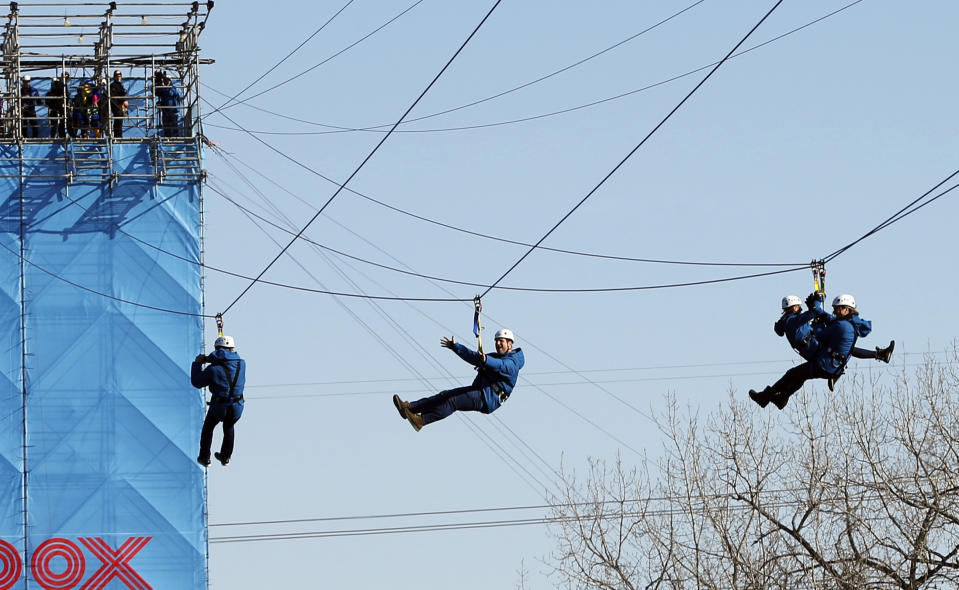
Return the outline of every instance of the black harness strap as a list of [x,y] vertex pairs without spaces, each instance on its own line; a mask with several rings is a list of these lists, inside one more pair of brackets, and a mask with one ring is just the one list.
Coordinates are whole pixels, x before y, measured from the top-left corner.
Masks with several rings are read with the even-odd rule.
[[[225,401],[231,403],[243,400],[243,395],[235,397],[234,396],[235,387],[241,370],[241,365],[244,361],[238,358],[236,371],[233,376],[230,382],[230,388],[228,393],[225,397]],[[227,369],[227,361],[220,359],[216,359],[212,364],[223,366],[225,372]],[[220,395],[215,395],[215,398],[224,399],[224,396]],[[210,401],[210,403],[214,403],[216,399]]]

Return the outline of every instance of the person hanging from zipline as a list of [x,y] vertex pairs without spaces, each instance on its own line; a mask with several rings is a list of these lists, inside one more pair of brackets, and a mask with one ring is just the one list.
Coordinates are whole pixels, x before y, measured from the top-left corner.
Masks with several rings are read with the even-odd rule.
[[[224,467],[230,462],[234,447],[234,426],[241,416],[244,408],[245,362],[235,350],[235,343],[233,337],[221,335],[215,341],[214,352],[209,355],[199,354],[191,365],[191,384],[197,388],[209,387],[211,397],[209,407],[201,431],[198,463],[205,467],[211,464],[210,457],[213,435],[217,424],[222,423],[223,437],[220,450],[213,455]],[[202,366],[208,362],[207,368]]]
[[415,431],[419,431],[423,426],[443,419],[458,411],[476,411],[488,414],[496,410],[508,399],[516,384],[519,372],[526,362],[521,348],[514,348],[514,335],[510,329],[500,329],[494,336],[496,353],[483,354],[481,343],[477,352],[455,342],[453,338],[441,338],[441,346],[450,349],[462,359],[475,367],[478,373],[471,385],[442,391],[435,395],[410,402],[403,401],[398,395],[393,395],[393,403],[401,417],[409,421]]
[[[781,410],[786,406],[789,398],[809,379],[818,378],[829,380],[831,386],[842,374],[855,346],[858,337],[869,335],[872,323],[859,317],[854,297],[849,294],[841,294],[832,301],[833,315],[821,309],[819,293],[814,293],[807,299],[814,322],[806,333],[800,318],[780,318],[783,335],[791,329],[794,339],[789,341],[807,361],[790,369],[776,382],[761,391],[749,390],[749,397],[763,408],[771,401]],[[861,354],[870,355],[874,358],[880,358],[878,348],[876,353],[858,348]],[[889,348],[883,350],[883,356],[890,355],[895,342],[891,342]],[[787,302],[793,304],[793,300],[786,297],[783,301],[784,308]],[[798,303],[788,307],[794,308]],[[805,334],[797,339],[799,334]]]
[[[801,312],[801,303],[798,296],[788,295],[782,298],[782,316],[774,325],[774,330],[777,335],[786,337],[793,349],[806,360],[813,360],[817,351],[818,343],[815,332],[826,324],[832,316],[822,309],[820,303],[823,297],[821,293],[813,292],[805,300],[807,312]],[[877,347],[873,350],[853,347],[850,352],[851,357],[863,359],[876,359],[886,363],[890,362],[895,344],[894,340],[885,348]],[[866,337],[871,331],[871,322],[861,318],[857,313],[850,320],[856,329],[856,337]]]

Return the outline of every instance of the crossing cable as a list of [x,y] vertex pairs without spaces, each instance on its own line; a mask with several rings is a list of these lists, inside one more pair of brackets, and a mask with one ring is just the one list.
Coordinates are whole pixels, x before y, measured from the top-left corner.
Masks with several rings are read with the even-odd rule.
[[[222,106],[205,115],[204,118],[217,112],[222,114],[222,110],[241,104],[274,90],[289,83],[321,66],[344,53],[388,26],[420,4],[424,0],[416,0],[415,2],[399,13],[381,25],[359,39],[318,63],[286,80],[235,103],[228,106]],[[389,128],[389,124],[383,126]]]
[[[575,409],[561,401],[544,390],[542,387],[535,383],[529,382],[533,388],[552,400],[559,405],[563,407],[585,422],[589,424],[622,446],[632,451],[642,457],[641,453],[624,441],[617,437],[599,424],[591,420]],[[534,455],[556,475],[561,479],[563,478],[553,470],[543,458],[524,441],[497,416],[492,416],[497,420],[518,440]],[[354,232],[347,227],[333,220],[341,228],[349,232],[359,239],[376,249],[395,261],[399,264],[403,263],[394,256],[383,250],[365,238]],[[478,436],[480,436],[479,427],[468,417],[460,416],[463,420],[473,431]],[[422,315],[427,319],[444,329],[447,329],[432,317],[422,312],[414,306],[406,302],[410,307]],[[595,384],[595,382],[586,378],[585,380],[597,386],[600,390],[612,395],[608,390]],[[247,180],[241,170],[236,170],[241,179]],[[453,294],[440,285],[436,286],[451,295]],[[431,379],[421,378],[421,382],[429,383]],[[453,376],[447,371],[447,377],[453,380]],[[407,335],[409,341],[416,342],[416,340],[411,338]],[[252,188],[260,194],[258,190],[250,183]],[[511,455],[507,454],[507,459],[512,459]],[[643,414],[640,410],[634,408],[638,413]],[[282,187],[274,182],[275,185],[284,190]],[[521,479],[525,479],[517,472]],[[409,266],[404,264],[407,268],[411,268]],[[286,191],[287,192],[295,197],[295,195]],[[621,399],[622,403],[627,403]],[[487,444],[491,449],[491,445]]]
[[[630,262],[672,265],[729,267],[797,267],[808,268],[808,262],[754,262],[731,263],[643,258],[600,254],[552,247],[540,245],[538,249],[564,254],[593,258]],[[489,240],[526,247],[533,247],[533,244],[483,233],[445,223],[404,210],[346,186],[345,190],[361,198],[400,214],[431,224],[458,232]],[[231,154],[228,156],[241,165],[243,169],[250,170],[271,184],[305,204],[309,203],[279,184],[272,178]],[[335,186],[343,186],[338,182],[322,174],[313,168],[294,159],[284,152],[273,146],[265,144],[272,150],[292,162]],[[243,175],[229,160],[227,155],[217,153],[239,176]],[[243,128],[246,133],[252,133]]]
[[[705,280],[637,286],[592,288],[563,289],[501,286],[494,284],[469,284],[486,288],[484,295],[494,288],[508,291],[546,293],[582,293],[621,292],[651,290],[697,286],[751,279],[799,271],[807,271],[809,262],[803,262],[785,269]],[[337,292],[299,287],[263,280],[258,277],[255,282],[296,289],[302,291],[347,296],[359,298],[372,298],[384,300],[437,301],[451,302],[472,301],[472,299],[459,298],[400,297],[364,295],[353,293]],[[460,282],[414,273],[417,276],[431,280],[443,280],[454,283]],[[728,265],[719,263],[702,263],[706,265]],[[767,264],[757,264],[756,266],[771,266]],[[307,238],[298,238],[309,241]],[[211,189],[220,194],[216,189]],[[535,249],[537,245],[531,245]]]
[[251,83],[228,99],[222,104],[211,112],[204,114],[203,118],[218,112],[222,109],[227,108],[236,98],[240,96],[272,72],[298,51],[324,29],[349,6],[355,1],[349,0],[322,25],[318,28],[295,48]]
[[[481,438],[485,437],[485,442],[489,448],[499,455],[502,460],[523,480],[531,487],[527,478],[509,463],[514,462],[518,468],[523,470],[527,474],[543,488],[546,488],[539,479],[503,448],[498,439],[490,436],[477,424],[469,416],[460,414],[459,417],[473,432],[476,436]],[[493,416],[494,419],[493,426],[501,431],[505,430],[521,443],[522,447],[518,447],[521,454],[528,460],[543,474],[550,479],[555,476],[562,480],[562,476],[553,469],[551,467],[542,456],[538,453],[512,429],[503,421],[497,416]],[[421,350],[421,355],[428,360],[434,361],[435,366],[446,372],[446,378],[452,381],[456,380],[450,372],[445,370],[441,364],[435,361],[435,357],[427,351],[397,322],[393,320],[392,316],[384,311],[374,302],[370,300],[370,305],[379,311],[381,315],[387,319],[394,327],[397,331],[402,332],[407,341],[414,343],[417,348]],[[568,405],[564,404],[535,384],[532,384],[533,387],[552,399],[583,420],[596,428],[606,435],[611,438],[624,447],[642,456],[637,450],[611,433],[595,422],[590,420],[580,413]],[[343,272],[330,260],[324,256],[329,264],[335,268],[341,275],[346,280],[353,284],[358,290],[362,291],[356,283],[347,274]],[[543,465],[549,470],[552,474],[546,472],[534,461],[530,458],[530,453]],[[419,375],[419,381],[427,386],[431,386],[431,380]],[[392,348],[387,345],[377,333],[373,336],[382,343],[388,350],[392,352]],[[428,315],[422,314],[428,319],[435,323],[445,330],[447,328],[441,325]],[[371,278],[364,275],[367,279],[388,291],[385,287]],[[357,234],[345,227],[343,228],[355,235]],[[265,198],[265,196],[253,187],[256,192]],[[241,171],[238,171],[241,178],[245,179]],[[368,244],[374,247],[377,247],[366,239]],[[391,255],[389,256],[399,263],[401,262]],[[410,307],[419,312],[420,311],[410,304]],[[355,317],[356,317],[352,310],[347,310]],[[408,366],[414,374],[418,373]],[[529,454],[523,450],[523,447],[529,451]],[[441,287],[439,287],[448,293],[450,292]],[[408,364],[403,359],[402,364]],[[314,278],[319,284],[320,280]],[[363,322],[364,327],[368,326]],[[303,270],[310,274],[309,271]]]
[[[468,416],[459,415],[478,438],[509,468],[536,493],[541,494],[548,488],[517,459],[502,446],[501,439],[488,434]],[[432,384],[403,356],[353,310],[338,298],[337,303],[385,349],[426,387],[431,388]],[[435,367],[444,370],[442,365],[421,345],[389,314],[383,310],[375,300],[368,299],[367,303],[392,325],[408,342],[413,342],[423,358],[433,363]],[[362,288],[330,259],[324,255],[328,264],[358,291],[362,292]],[[325,288],[325,285],[292,255],[290,256],[297,265],[315,281]],[[512,434],[528,448],[531,448],[514,433]],[[519,447],[520,452],[529,460],[529,456]],[[453,380],[453,375],[447,371],[448,379]],[[544,465],[549,465],[537,454],[537,456]],[[526,476],[532,479],[539,487],[534,486]],[[269,235],[261,226],[263,233]]]
[[[501,442],[505,437],[493,437],[484,430],[469,416],[461,413],[457,415],[473,431],[474,435],[481,439],[508,467],[536,493],[541,494],[543,489],[550,489],[533,474],[511,453],[506,450]],[[451,381],[455,379],[451,372],[445,369],[435,356],[428,351],[404,328],[374,300],[368,300],[369,305],[375,309],[409,342],[413,342],[415,347],[419,349],[421,356],[431,362],[438,368],[446,373],[446,378]],[[327,258],[327,262],[347,281],[351,283],[356,289],[362,291],[358,284],[354,281],[333,262]],[[508,430],[549,469],[549,464],[515,433],[504,424],[503,426]],[[522,455],[534,465],[547,477],[551,477],[549,473],[545,473],[539,465],[532,461],[522,447],[517,447]],[[419,375],[420,382],[428,388],[432,388],[432,383],[406,363],[412,372]],[[539,485],[539,490],[519,470],[523,472]],[[366,277],[383,289],[383,285]],[[385,345],[385,341],[377,335],[377,339]],[[388,350],[392,351],[392,347],[387,346]],[[492,426],[497,427],[495,420]],[[553,471],[553,475],[560,475]]]
[[[428,517],[540,510],[553,510],[559,508],[598,508],[624,506],[630,504],[647,504],[694,500],[704,502],[729,499],[728,493],[721,494],[697,492],[689,494],[677,495],[660,494],[611,500],[572,502],[551,502],[535,505],[500,506],[477,508],[394,513],[386,513],[329,517],[315,517],[233,522],[209,523],[209,528],[228,527],[241,527],[347,521],[364,520],[378,520],[420,517]],[[808,491],[808,487],[783,487],[757,490],[757,496],[768,495],[777,496],[793,494],[801,496]],[[913,480],[907,477],[892,478],[891,484],[909,485]],[[783,502],[791,506],[804,506],[808,503],[803,500]],[[832,501],[844,499],[842,496],[824,497],[823,501]]]
[[954,185],[943,191],[934,197],[919,205],[918,203],[959,174],[959,169],[957,169],[930,189],[869,231],[859,238],[828,255],[823,259],[828,262],[834,259],[846,251],[872,235],[899,221],[905,217],[915,212],[957,188],[959,184]]
[[[521,123],[561,115],[621,99],[683,78],[712,67],[714,62],[631,91],[587,103],[550,112],[505,121],[452,127],[410,130],[401,128],[397,133],[425,133],[459,131],[487,128]],[[329,131],[298,132],[251,131],[253,133],[271,135],[321,135],[362,131],[382,133],[390,124],[382,124],[359,127],[338,126],[297,118],[247,103],[245,99],[238,104],[281,118],[304,124],[327,128]],[[404,124],[431,118],[470,107],[502,96],[526,87],[591,59],[631,39],[630,38],[579,62],[533,81],[482,99],[435,113],[407,120]],[[736,58],[793,34],[829,18],[863,1],[855,0],[814,20],[730,56]],[[220,125],[208,124],[212,127],[237,131],[247,130]],[[223,96],[227,95],[203,83],[203,86]]]
[[[499,286],[495,288],[502,290],[532,292],[565,293],[612,292],[623,290],[630,291],[692,286],[717,282],[726,282],[808,269],[808,262],[786,270],[752,274],[711,280],[682,283],[628,287],[558,289],[539,287],[525,287]],[[487,288],[491,286],[486,283],[477,283],[429,275],[403,269],[355,256],[320,243],[305,237],[300,237],[302,241],[345,258],[394,272],[428,280],[460,285]],[[213,185],[208,183],[209,189],[232,204],[249,217],[253,217],[281,231],[293,234],[294,232],[266,219],[245,207]],[[310,291],[314,290],[297,286],[269,281],[261,281],[262,283],[282,287]],[[442,301],[461,301],[465,299],[436,299]],[[235,273],[229,272],[234,276],[242,276]]]
[[[697,0],[692,4],[656,23],[626,38],[591,55],[559,69],[530,81],[487,97],[441,111],[426,115],[409,119],[403,123],[407,124],[468,108],[503,96],[543,81],[583,64],[633,40],[680,16],[706,0]],[[327,127],[331,127],[343,131],[377,131],[389,127],[389,124],[370,126],[362,129],[350,128],[343,128],[304,121],[300,122]],[[237,103],[281,117],[288,118],[247,103],[252,99],[272,90],[286,82],[253,96],[245,98]],[[220,111],[217,109],[207,115]],[[329,58],[336,57],[339,53]],[[304,74],[314,68],[309,69]]]
[[[615,435],[598,423],[590,419],[577,410],[546,391],[544,388],[537,384],[528,380],[522,381],[529,384],[534,389],[539,392],[605,435],[627,449],[642,457],[642,453]],[[549,466],[541,456],[533,450],[508,427],[501,421],[500,421],[507,430],[508,430],[528,448],[545,465]],[[596,386],[602,391],[607,393],[622,403],[627,403],[604,388]],[[445,329],[446,328],[430,316],[419,312],[425,317],[440,327]],[[472,424],[472,420],[467,417],[461,416],[468,424]],[[438,285],[436,286],[442,290],[448,293],[450,292],[443,287]],[[639,409],[632,408],[641,414],[645,415]],[[556,476],[562,479],[561,475],[557,474],[550,468]],[[447,371],[447,374],[451,380],[453,376]],[[410,305],[414,310],[419,311],[415,306]],[[397,259],[391,255],[387,254],[399,263]],[[375,245],[367,241],[371,246],[376,247]],[[415,338],[410,340],[415,342]],[[588,379],[585,380],[594,383]],[[494,418],[499,418],[494,415]]]
[[[696,494],[691,496],[670,496],[630,499],[616,501],[557,503],[547,506],[552,510],[582,506],[594,507],[608,504],[621,507],[617,510],[595,512],[589,511],[584,514],[555,514],[537,517],[496,520],[381,527],[281,533],[268,533],[211,537],[210,543],[228,543],[287,540],[366,535],[378,535],[417,532],[437,532],[441,531],[571,523],[600,520],[618,520],[624,518],[643,518],[676,515],[689,515],[697,506],[670,507],[672,502],[698,500],[703,502],[729,499],[729,494]],[[801,498],[786,498],[762,501],[762,509],[808,509],[808,502]],[[751,501],[741,496],[732,498],[741,503],[726,507],[731,512],[748,512],[756,510]],[[832,496],[827,496],[818,502],[821,508],[828,508],[830,502],[841,502],[849,497],[838,493]],[[883,496],[878,492],[857,495],[860,502],[881,501]],[[787,494],[804,491],[801,489],[770,490],[773,494]],[[309,522],[325,519],[296,519],[289,523]],[[625,503],[641,505],[635,509],[625,509]],[[431,516],[435,513],[410,513],[411,516]],[[655,504],[665,504],[665,508],[651,508]],[[885,516],[874,516],[874,520],[881,520]],[[342,517],[334,520],[347,520],[351,517]],[[383,518],[405,515],[385,515]],[[232,526],[231,522],[219,526]],[[236,523],[240,527],[246,523]],[[447,512],[457,514],[456,510]],[[436,512],[439,516],[445,512]]]
[[226,313],[239,301],[300,237],[306,230],[322,213],[326,208],[340,193],[343,189],[359,172],[363,167],[390,136],[395,129],[420,101],[447,69],[488,19],[502,0],[496,0],[488,12],[429,84],[397,121],[387,134],[380,140],[354,171],[293,238],[260,273],[221,313]]
[[190,312],[154,306],[130,300],[125,299],[84,286],[45,268],[31,261],[2,242],[0,240],[0,247],[14,255],[24,263],[59,281],[66,283],[83,291],[122,303],[146,309],[179,315],[206,318],[214,318],[216,314],[207,314]]
[[701,81],[662,119],[616,166],[542,237],[518,260],[491,285],[481,296],[485,296],[519,265],[523,261],[567,219],[601,187],[642,145],[678,110],[730,57],[749,37],[781,4],[783,0],[778,0],[775,4],[726,55],[723,59],[719,61]]

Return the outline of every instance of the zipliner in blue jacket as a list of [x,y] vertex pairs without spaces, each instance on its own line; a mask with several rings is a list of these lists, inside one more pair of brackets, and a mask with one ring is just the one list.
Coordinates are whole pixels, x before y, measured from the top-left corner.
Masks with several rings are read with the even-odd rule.
[[[191,366],[191,384],[197,388],[208,387],[211,394],[210,409],[221,409],[225,411],[227,407],[232,406],[234,415],[237,419],[241,416],[244,405],[243,395],[245,384],[245,363],[237,352],[222,348],[217,348],[214,352],[207,356],[207,360],[210,364],[204,369],[202,363],[194,361]],[[239,367],[239,371],[232,396],[230,394],[230,385]]]
[[459,357],[477,368],[477,375],[472,382],[471,386],[482,390],[489,413],[501,406],[500,394],[503,393],[503,400],[510,395],[516,383],[520,369],[524,366],[525,360],[522,348],[516,348],[503,355],[496,353],[486,353],[486,360],[485,365],[477,351],[472,350],[461,344],[455,342],[451,348]]

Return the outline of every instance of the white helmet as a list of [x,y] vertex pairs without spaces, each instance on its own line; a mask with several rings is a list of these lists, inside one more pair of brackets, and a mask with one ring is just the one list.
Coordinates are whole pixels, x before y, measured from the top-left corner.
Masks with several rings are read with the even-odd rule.
[[494,340],[501,338],[506,339],[510,341],[514,341],[514,335],[512,331],[508,329],[501,329],[496,332],[494,336]]
[[31,77],[30,75],[26,75],[24,76],[23,77],[23,81],[27,82],[31,81]]
[[218,348],[220,347],[231,348],[235,348],[235,343],[233,337],[229,336],[219,336],[215,341],[214,346]]
[[788,295],[782,298],[782,309],[786,309],[795,305],[800,305],[803,303],[798,296],[794,295]]
[[832,307],[841,306],[847,306],[856,309],[856,302],[852,294],[841,294],[835,298],[832,303]]

